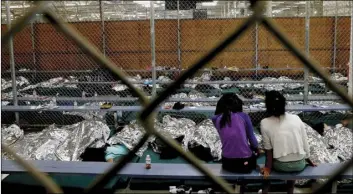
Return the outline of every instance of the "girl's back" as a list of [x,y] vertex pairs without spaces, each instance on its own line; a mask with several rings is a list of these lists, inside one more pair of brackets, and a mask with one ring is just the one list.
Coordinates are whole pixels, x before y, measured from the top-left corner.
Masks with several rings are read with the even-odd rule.
[[215,126],[219,133],[222,144],[222,156],[228,158],[246,158],[251,157],[252,153],[248,140],[250,140],[250,143],[256,144],[253,146],[257,148],[257,143],[256,138],[252,138],[253,136],[252,126],[247,126],[252,124],[248,115],[242,112],[236,113],[231,113],[230,118],[230,123],[227,123],[225,126],[221,127],[221,120],[223,116],[222,114],[213,116],[212,120]]

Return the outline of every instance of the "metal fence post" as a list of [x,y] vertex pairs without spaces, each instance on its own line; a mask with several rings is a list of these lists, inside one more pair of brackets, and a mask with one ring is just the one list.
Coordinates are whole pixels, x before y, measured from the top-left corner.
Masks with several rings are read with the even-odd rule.
[[351,13],[351,20],[350,37],[350,56],[348,68],[349,73],[348,78],[349,76],[348,92],[349,96],[353,98],[353,4],[351,1],[350,5]]
[[[309,46],[310,38],[310,1],[306,1],[305,12],[306,12],[305,21],[305,47],[307,55],[310,55],[310,50]],[[304,70],[304,104],[307,104],[308,100],[309,90],[309,85],[308,81],[309,71],[307,67],[305,65]]]
[[154,8],[154,1],[150,1],[150,24],[151,42],[151,47],[152,65],[152,69],[151,67],[152,73],[152,82],[153,86],[152,91],[152,96],[154,97],[156,94],[156,69],[155,65],[156,61],[155,50],[155,33]]
[[101,21],[102,35],[102,51],[104,56],[106,56],[106,52],[105,50],[106,46],[105,37],[105,30],[104,15],[104,10],[102,0],[99,0],[100,16]]
[[258,52],[258,48],[259,44],[258,39],[259,38],[258,35],[259,35],[258,28],[258,26],[259,28],[258,23],[256,23],[255,30],[255,64],[256,74],[256,78],[258,78],[258,71],[260,68],[258,63],[259,59]]
[[32,47],[32,51],[33,65],[35,68],[36,64],[36,59],[35,44],[35,38],[34,29],[33,20],[31,23],[31,33]]
[[[16,77],[15,68],[14,51],[13,40],[13,36],[10,36],[9,39],[9,44],[10,62],[10,67],[12,83],[13,102],[14,106],[18,106],[17,91]],[[9,29],[11,28],[11,24],[10,11],[9,1],[6,1],[6,8],[7,24],[7,28]],[[15,120],[18,125],[19,123],[19,113],[17,112],[15,112]]]
[[334,48],[333,53],[333,60],[332,71],[329,71],[335,73],[336,71],[336,62],[337,46],[337,29],[338,13],[338,6],[337,8],[338,1],[336,1],[335,4],[335,12],[334,29],[334,41],[333,50]]
[[180,18],[179,13],[180,15],[179,10],[179,0],[177,2],[177,31],[178,51],[177,50],[178,54],[178,63],[179,75],[181,72],[181,48],[180,31],[181,33],[180,28]]

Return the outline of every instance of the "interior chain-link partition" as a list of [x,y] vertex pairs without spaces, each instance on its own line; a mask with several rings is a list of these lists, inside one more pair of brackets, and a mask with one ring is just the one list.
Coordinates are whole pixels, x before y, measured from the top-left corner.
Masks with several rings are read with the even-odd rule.
[[[88,2],[71,2],[69,9],[69,3],[57,2],[49,3],[50,7],[62,20],[71,24],[107,57],[128,75],[131,82],[150,96],[154,93],[160,93],[166,85],[170,82],[203,56],[220,40],[231,32],[232,28],[239,26],[253,11],[245,6],[251,3],[244,1],[226,1],[213,9],[202,3],[183,1],[169,1],[175,4],[163,6],[164,1],[143,2],[139,4],[129,1],[117,2],[92,1]],[[193,106],[214,106],[220,96],[227,92],[235,92],[243,96],[245,105],[251,108],[263,108],[261,92],[272,89],[283,90],[291,105],[304,104],[329,106],[339,104],[339,100],[322,81],[304,69],[299,61],[263,26],[257,24],[248,29],[236,44],[232,45],[219,55],[200,71],[169,98],[163,107],[167,107],[177,101]],[[15,101],[23,105],[38,105],[39,107],[54,104],[61,106],[86,105],[98,106],[105,101],[110,101],[115,106],[136,106],[140,105],[129,89],[119,83],[115,76],[97,64],[70,40],[56,30],[40,14],[35,16],[13,40],[13,54],[18,97]],[[267,17],[272,17],[293,40],[325,68],[338,83],[346,87],[348,74],[350,27],[349,2],[332,2],[333,9],[317,6],[315,1],[294,1],[290,6],[297,5],[299,10],[292,10],[286,14],[286,7],[280,12],[269,13],[276,2],[266,10]],[[73,124],[76,120],[69,121],[61,112],[47,111],[48,114],[37,114],[17,113],[17,117],[5,113],[7,124],[15,123],[32,129],[48,127],[55,118],[57,125]],[[2,76],[8,84],[7,88],[2,90],[2,103],[10,106],[14,98],[11,85],[10,56],[9,49],[2,49]],[[188,118],[198,122],[210,114],[198,114],[191,111],[186,114]],[[318,120],[322,118],[314,114],[302,113],[302,119],[309,121],[313,119]],[[119,117],[127,123],[136,117],[136,113],[123,114]],[[251,116],[256,126],[263,117],[263,113],[253,112]],[[346,116],[347,110],[332,117],[333,125]],[[111,127],[119,116],[109,114],[106,119]],[[10,9],[14,18],[20,17],[19,8]],[[22,8],[26,12],[29,5],[24,4]],[[6,30],[7,26],[2,24],[2,31]],[[118,100],[111,96],[120,96]],[[189,97],[194,102],[187,102]],[[76,11],[76,15],[72,15],[72,11]]]
[[[176,80],[170,83],[166,89],[162,90],[150,100],[146,97],[154,93],[145,94],[124,72],[115,65],[123,60],[130,62],[135,59],[135,64],[139,64],[138,69],[147,68],[147,74],[151,72],[149,68],[156,68],[152,60],[152,64],[144,62],[159,55],[151,56],[149,50],[154,48],[147,47],[139,48],[140,53],[135,51],[132,45],[124,45],[124,40],[136,38],[136,30],[138,35],[152,33],[156,31],[149,31],[150,25],[161,26],[166,32],[175,34],[175,30],[170,30],[168,22],[156,20],[139,24],[131,23],[129,29],[117,29],[126,30],[126,34],[131,33],[131,36],[114,38],[103,45],[95,33],[85,30],[84,23],[74,27],[60,19],[53,11],[45,8],[46,2],[39,2],[2,35],[2,45],[11,44],[11,39],[21,34],[24,30],[31,33],[24,33],[23,36],[35,36],[42,33],[45,38],[46,33],[55,31],[60,39],[64,37],[71,41],[62,40],[62,45],[51,44],[50,40],[43,39],[37,41],[40,43],[27,42],[23,43],[32,46],[25,49],[32,49],[36,51],[31,57],[34,65],[39,60],[46,61],[50,64],[49,58],[53,57],[59,59],[51,66],[56,70],[49,73],[60,75],[64,73],[65,68],[62,64],[77,60],[83,63],[75,63],[74,70],[80,70],[86,65],[95,66],[103,70],[95,72],[104,74],[106,79],[102,83],[101,76],[97,75],[97,80],[84,80],[89,78],[80,75],[81,87],[85,87],[85,82],[99,82],[93,92],[99,92],[103,84],[114,84],[109,79],[113,77],[117,78],[130,89],[131,95],[137,97],[143,109],[138,117],[146,132],[137,145],[125,156],[115,163],[111,169],[101,175],[85,190],[89,193],[97,192],[101,188],[127,163],[131,160],[137,150],[153,135],[159,138],[165,143],[179,152],[182,157],[229,194],[234,192],[223,179],[215,176],[199,162],[194,155],[186,152],[173,140],[162,135],[153,128],[156,108],[169,97],[181,85],[189,78],[197,74],[199,69],[203,68],[207,65],[219,61],[220,66],[231,66],[232,56],[238,56],[233,60],[251,61],[250,65],[242,67],[235,67],[230,69],[253,68],[265,66],[258,61],[264,60],[269,64],[276,64],[274,59],[283,57],[282,53],[290,52],[299,63],[303,63],[308,70],[303,70],[308,76],[309,70],[320,77],[329,88],[336,93],[349,105],[353,108],[353,100],[343,88],[332,82],[327,72],[314,61],[307,56],[316,52],[321,63],[330,60],[338,61],[340,57],[324,58],[325,52],[328,48],[319,41],[313,41],[319,45],[311,49],[303,44],[303,37],[298,37],[298,43],[294,44],[274,22],[264,14],[266,6],[264,1],[249,1],[252,9],[251,15],[243,21],[233,23],[226,20],[220,22],[227,27],[222,31],[213,31],[213,28],[204,28],[201,33],[205,31],[219,35],[210,45],[198,45],[191,42],[183,42],[183,34],[170,42],[176,42],[173,48],[163,44],[167,36],[156,36],[155,40],[147,38],[148,41],[156,42],[155,49],[156,53],[177,53],[177,58],[165,56],[164,60],[175,63],[173,71],[177,72]],[[62,193],[59,187],[45,176],[19,157],[15,157],[16,161],[20,164],[39,181],[43,184],[50,193]],[[317,189],[314,193],[322,193],[325,185],[329,184],[351,164],[352,160],[332,175],[326,184]],[[271,58],[261,53],[270,52],[260,48],[267,44],[272,45],[277,54]],[[255,47],[245,45],[237,46],[244,40],[255,35]],[[41,23],[32,27],[28,28],[28,24],[33,24],[34,18],[39,16],[45,18],[48,23]],[[111,23],[105,22],[102,32],[104,39],[109,39],[109,30]],[[301,18],[286,25],[309,26]],[[181,25],[178,21],[177,29],[189,28],[187,20]],[[267,36],[272,36],[276,39],[274,43],[268,39],[260,39]],[[15,155],[6,145],[1,146],[9,153]],[[196,17],[205,17],[203,11],[196,13]],[[208,36],[206,34],[198,37],[198,43]],[[333,71],[339,71],[340,65],[329,68]],[[74,81],[65,80],[65,84],[78,84]],[[288,67],[297,66],[290,59]],[[40,66],[31,73],[37,75],[36,71],[44,68]],[[244,52],[238,55],[228,55],[232,52]],[[63,47],[67,47],[65,53],[61,53]],[[339,26],[339,21],[335,19],[334,24]],[[304,36],[308,37],[311,32],[305,32]],[[227,11],[223,8],[224,16],[227,16]],[[333,36],[338,36],[340,32],[335,32]],[[52,78],[47,73],[45,79]],[[40,25],[46,26],[38,31]],[[345,48],[333,48],[337,51]],[[264,67],[261,71],[266,71],[268,67]],[[340,40],[336,37],[336,41],[345,41]],[[180,51],[185,48],[185,53]],[[181,66],[188,63],[191,65]],[[76,96],[82,97],[81,93]],[[67,95],[72,95],[69,91]],[[268,58],[263,60],[262,57]],[[152,18],[154,14],[150,14]]]

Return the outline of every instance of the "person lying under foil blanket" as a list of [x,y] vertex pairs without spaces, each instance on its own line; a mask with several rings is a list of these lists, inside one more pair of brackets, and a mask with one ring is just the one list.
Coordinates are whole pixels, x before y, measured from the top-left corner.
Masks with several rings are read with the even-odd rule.
[[[16,152],[15,153],[27,160],[50,160],[73,161],[81,161],[80,157],[87,147],[99,148],[105,146],[110,133],[109,127],[105,124],[99,121],[90,121],[86,120],[75,124],[59,127],[52,125],[37,133],[23,133],[23,131],[16,126],[12,126],[2,129],[2,141]],[[10,156],[7,153],[3,152],[2,155],[4,159],[14,159]]]
[[[136,121],[129,124],[121,131],[108,140],[109,128],[104,124],[100,122],[90,121],[85,121],[72,125],[58,128],[53,125],[39,133],[25,133],[15,125],[2,129],[2,139],[4,143],[14,149],[20,155],[26,159],[43,160],[60,160],[75,161],[82,160],[82,155],[88,148],[97,149],[101,148],[103,151],[103,161],[114,162],[124,155],[138,142],[135,141],[142,137],[143,129]],[[166,115],[161,122],[155,121],[157,130],[164,132],[172,138],[184,137],[180,144],[186,150],[191,150],[198,145],[202,145],[202,152],[210,152],[213,161],[219,161],[222,155],[220,138],[211,120],[207,119],[197,124],[193,121],[185,118],[179,119]],[[347,160],[351,155],[352,148],[346,145],[353,145],[352,140],[347,138],[352,136],[352,131],[345,127],[340,125],[334,127],[326,126],[325,131],[322,136],[310,126],[306,124],[306,130],[308,137],[308,141],[310,148],[310,157],[313,162],[317,164],[324,163],[336,163]],[[156,139],[151,138],[143,147],[137,155],[141,156],[147,148],[149,144]],[[259,143],[259,148],[262,148],[262,136],[256,133],[255,135]],[[76,146],[78,144],[78,149],[73,151],[63,152],[65,147],[70,149]],[[295,183],[302,185],[308,183],[308,180],[300,180]],[[85,134],[94,134],[95,138],[89,138]],[[6,153],[2,153],[4,158],[11,158]],[[92,133],[93,129],[100,129],[98,133]],[[68,138],[69,134],[71,134],[72,138]],[[88,161],[84,158],[83,161]],[[74,137],[80,137],[76,139]]]

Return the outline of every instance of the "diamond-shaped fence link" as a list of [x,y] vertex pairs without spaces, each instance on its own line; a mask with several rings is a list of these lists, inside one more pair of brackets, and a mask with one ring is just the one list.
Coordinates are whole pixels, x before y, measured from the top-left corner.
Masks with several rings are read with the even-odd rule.
[[[150,135],[154,135],[179,152],[183,158],[228,192],[232,192],[224,181],[214,176],[200,164],[194,155],[187,153],[173,140],[160,134],[153,122],[155,115],[158,121],[166,114],[181,118],[188,118],[198,123],[210,117],[218,98],[224,93],[235,92],[243,98],[245,106],[249,108],[260,108],[260,111],[250,111],[249,114],[256,127],[264,116],[263,93],[269,90],[282,90],[288,97],[288,105],[296,105],[305,103],[323,107],[329,105],[342,103],[333,95],[329,99],[330,87],[352,106],[352,100],[345,95],[349,58],[350,22],[351,18],[346,16],[324,17],[305,17],[304,1],[297,1],[298,9],[294,17],[284,17],[280,15],[271,15],[288,37],[297,43],[295,48],[269,19],[264,19],[264,26],[260,17],[264,2],[258,2],[254,14],[248,19],[244,18],[254,13],[249,8],[238,8],[250,4],[245,1],[220,1],[218,6],[210,9],[207,4],[190,1],[150,2],[140,4],[128,2],[89,1],[91,2],[74,2],[77,16],[73,16],[66,13],[71,10],[63,8],[60,1],[49,4],[49,9],[42,14],[37,10],[27,13],[26,19],[35,14],[36,18],[25,26],[16,24],[12,28],[22,29],[14,35],[14,53],[16,72],[17,95],[19,96],[19,106],[37,106],[39,111],[20,112],[18,122],[11,111],[2,112],[3,124],[17,123],[26,128],[43,127],[53,124],[68,125],[81,121],[82,112],[53,111],[57,106],[72,107],[84,105],[97,108],[88,116],[104,120],[108,124],[115,126],[118,120],[128,123],[138,118],[147,132],[129,153],[93,183],[86,191],[93,192],[105,185],[146,143]],[[2,62],[2,99],[2,105],[11,105],[12,100],[9,53],[3,43]],[[317,74],[323,76],[312,61],[302,54],[310,54],[325,69],[326,73],[332,73],[332,79],[342,81],[343,90],[339,90],[325,78],[324,81],[304,71],[303,63]],[[305,113],[298,111],[299,116],[306,122],[329,118],[319,114],[331,114],[332,126],[346,117],[347,111]],[[113,102],[112,106],[132,107],[143,105],[145,109],[138,116],[137,111],[119,111],[112,113],[98,111],[102,102]],[[207,112],[197,111],[182,112],[168,111],[176,102],[180,102],[189,107],[211,107]],[[150,115],[160,103],[165,111]],[[149,105],[146,96],[152,96],[155,87],[157,94]],[[8,36],[6,26],[2,25],[3,38]],[[309,9],[313,16],[322,9]],[[25,167],[37,177],[39,172]],[[153,72],[157,73],[154,86],[153,81]],[[90,16],[77,15],[88,11]],[[64,116],[73,114],[77,120]],[[84,10],[84,6],[89,6],[90,10]],[[303,100],[307,93],[307,101]]]

